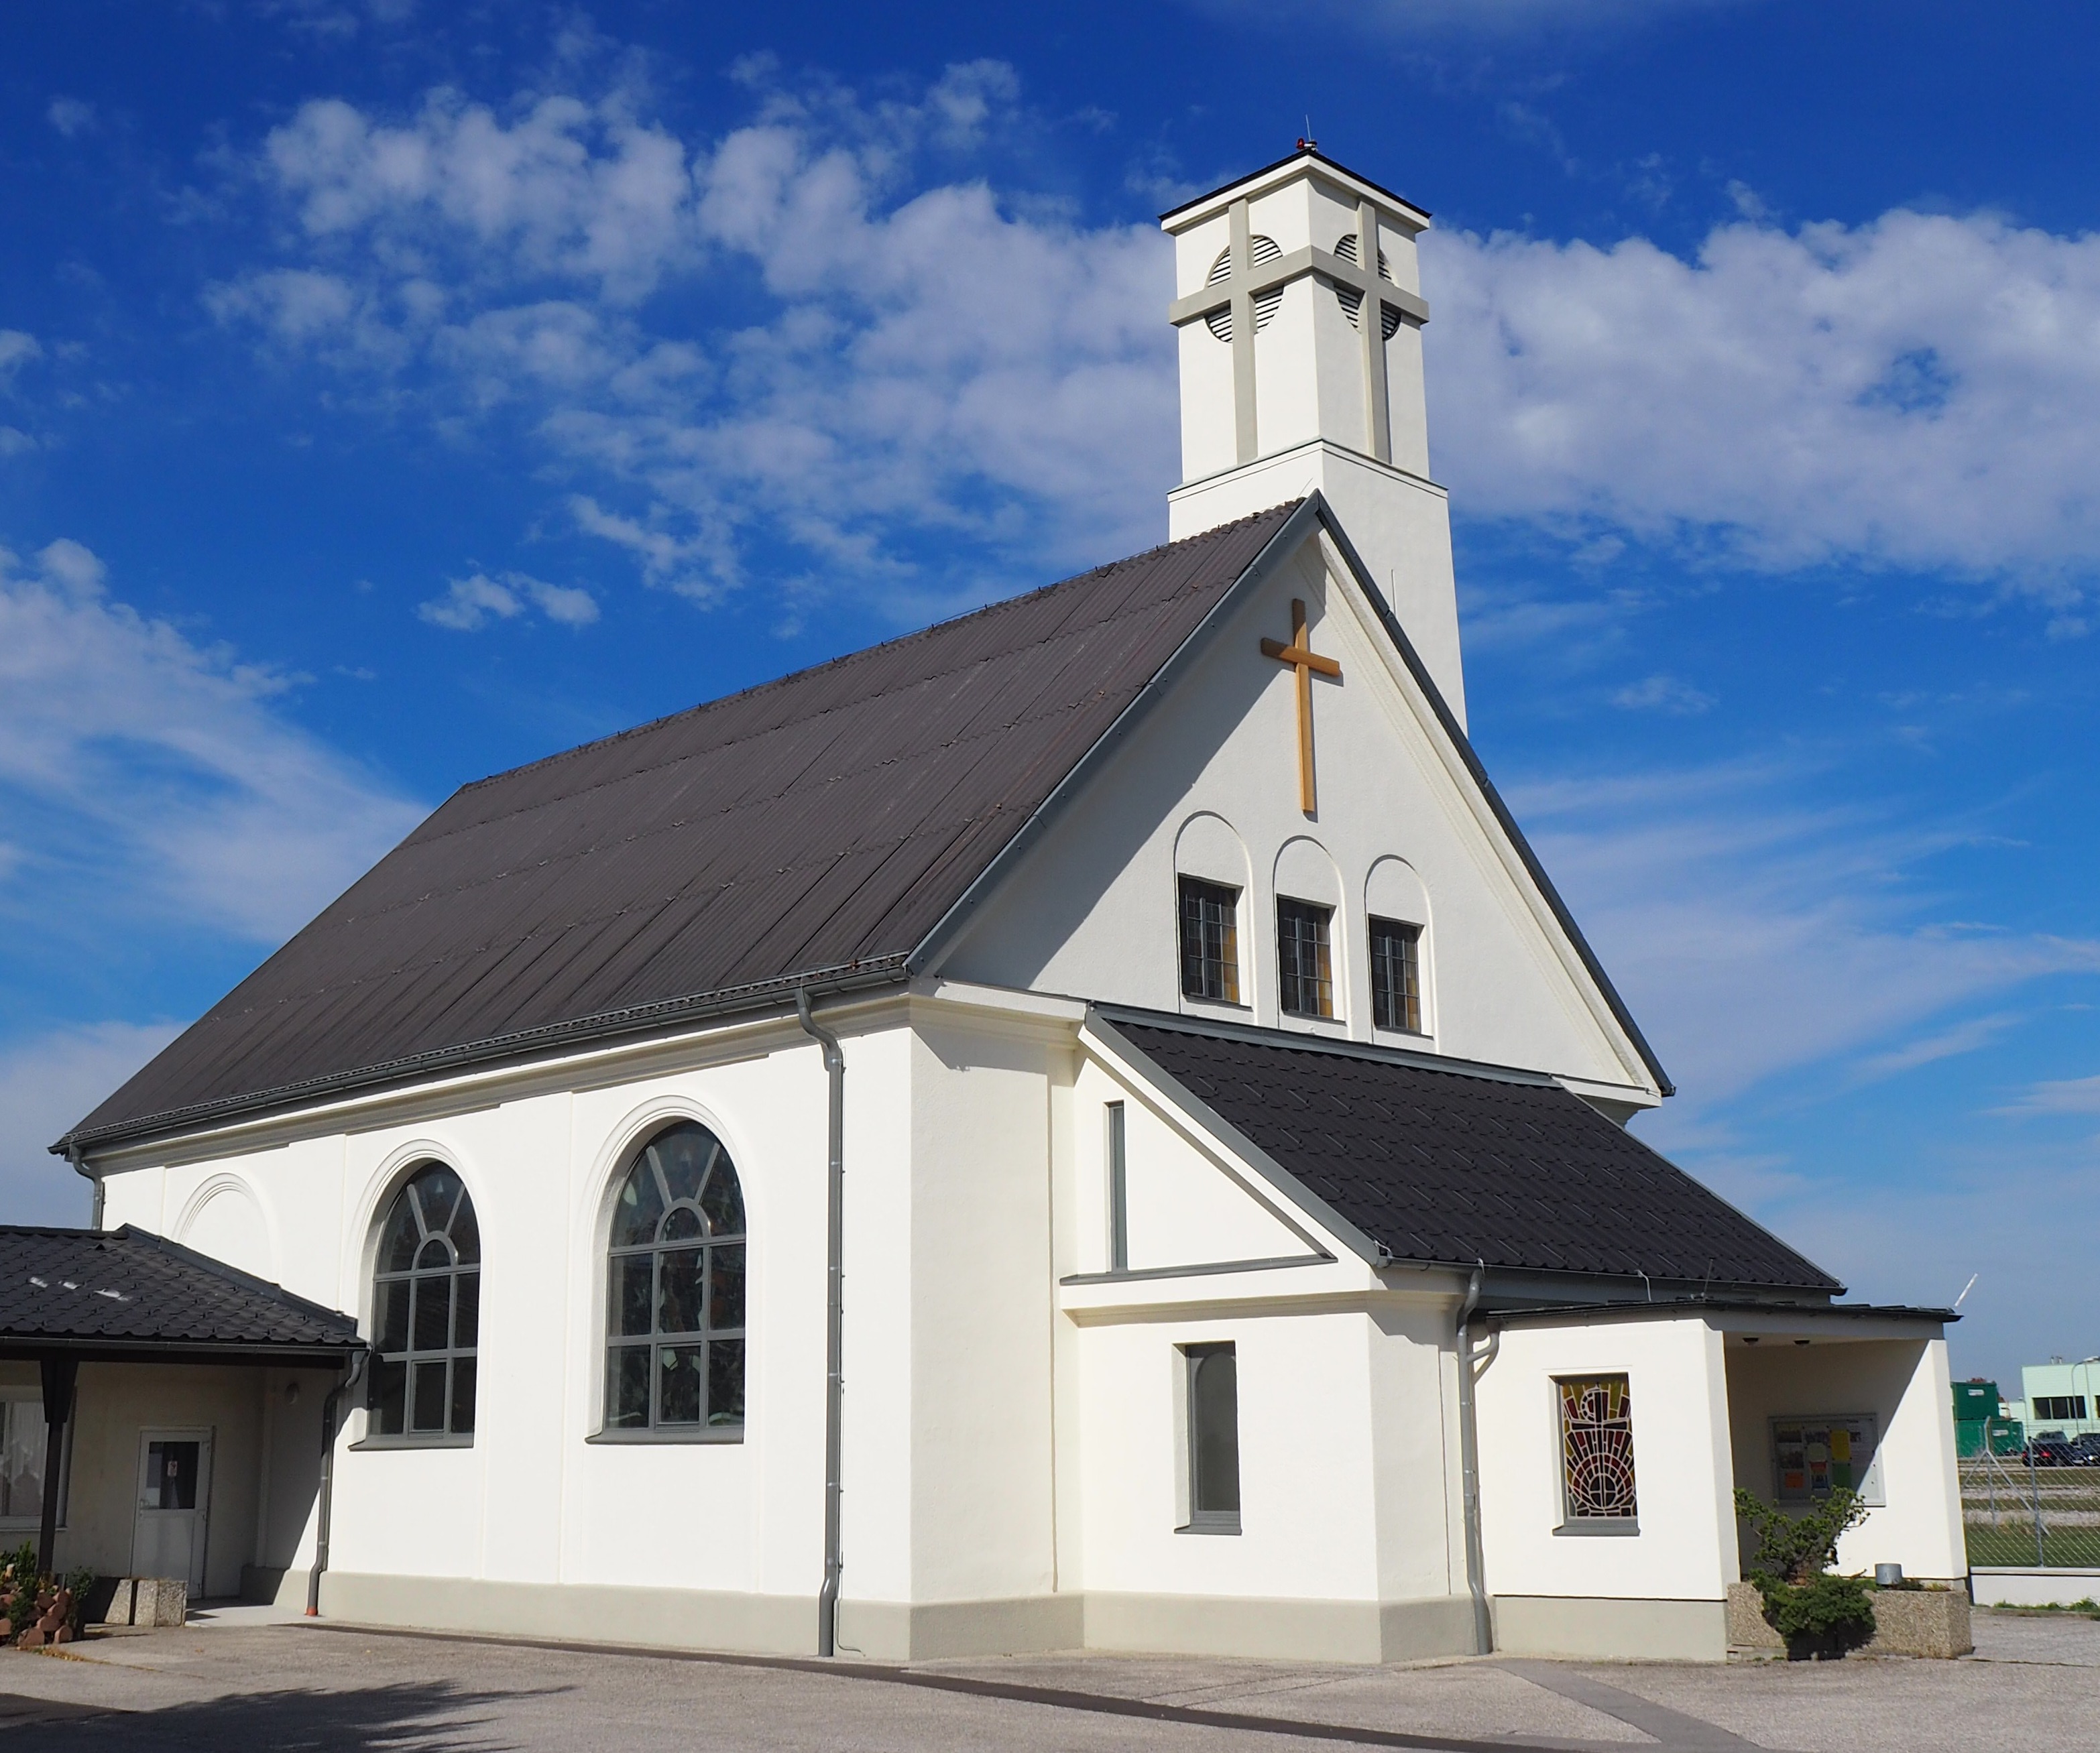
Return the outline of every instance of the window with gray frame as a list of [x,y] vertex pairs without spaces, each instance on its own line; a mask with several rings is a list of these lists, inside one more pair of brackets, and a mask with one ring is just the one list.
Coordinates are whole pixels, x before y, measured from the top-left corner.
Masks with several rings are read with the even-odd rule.
[[1185,875],[1178,883],[1181,988],[1184,996],[1232,1004],[1239,1003],[1237,907],[1238,890]]
[[1379,1028],[1415,1033],[1422,1033],[1419,968],[1419,926],[1374,916],[1370,921],[1370,960],[1374,1025]]
[[373,1302],[373,1353],[368,1397],[370,1436],[404,1442],[441,1444],[470,1441],[475,1422],[479,1299],[481,1260],[477,1219],[470,1197],[455,1170],[434,1161],[417,1167],[397,1194],[385,1221],[378,1249]]
[[744,1420],[747,1222],[738,1177],[727,1152],[709,1128],[683,1121],[659,1133],[638,1152],[615,1198],[611,1235],[605,1436],[740,1439]]
[[1335,1015],[1330,934],[1332,909],[1305,901],[1279,897],[1277,905],[1279,1000],[1282,1011],[1293,1015],[1330,1018]]
[[1185,1346],[1186,1376],[1189,1519],[1184,1531],[1237,1535],[1241,1530],[1235,1346],[1229,1342]]
[[1128,1269],[1128,1237],[1127,1128],[1125,1105],[1121,1101],[1105,1103],[1106,1149],[1108,1165],[1109,1243],[1110,1270],[1118,1273]]

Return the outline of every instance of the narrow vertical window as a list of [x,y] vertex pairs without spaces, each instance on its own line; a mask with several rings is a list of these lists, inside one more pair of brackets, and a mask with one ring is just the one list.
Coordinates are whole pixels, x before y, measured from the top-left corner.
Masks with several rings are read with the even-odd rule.
[[1125,1106],[1122,1102],[1106,1103],[1110,1270],[1118,1272],[1128,1270],[1128,1238]]
[[1374,1025],[1379,1028],[1414,1033],[1422,1033],[1420,998],[1418,926],[1375,917],[1370,920],[1370,957]]
[[1239,1003],[1238,958],[1236,923],[1238,890],[1185,876],[1179,880],[1180,941],[1182,991],[1185,996],[1233,1004]]
[[683,1121],[654,1137],[634,1157],[615,1200],[611,1238],[604,1434],[740,1438],[744,1423],[747,1221],[736,1170],[717,1137],[703,1125]]
[[1332,910],[1300,900],[1277,899],[1277,945],[1281,1008],[1289,1015],[1331,1019],[1334,1011],[1330,929]]
[[1235,1346],[1230,1342],[1186,1346],[1188,1454],[1190,1513],[1187,1531],[1237,1534],[1241,1531]]
[[1638,1515],[1629,1378],[1625,1373],[1555,1380],[1560,1419],[1565,1518],[1567,1526],[1633,1526]]
[[475,1426],[479,1270],[479,1229],[473,1203],[457,1172],[442,1163],[427,1163],[415,1170],[395,1199],[382,1233],[373,1296],[373,1361],[368,1402],[373,1436],[408,1442],[439,1442],[470,1439]]

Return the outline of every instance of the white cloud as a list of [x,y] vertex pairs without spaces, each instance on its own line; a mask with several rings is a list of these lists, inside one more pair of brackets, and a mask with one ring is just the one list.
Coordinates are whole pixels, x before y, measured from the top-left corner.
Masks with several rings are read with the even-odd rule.
[[180,1031],[178,1024],[112,1021],[63,1028],[0,1046],[0,1222],[84,1225],[91,1213],[89,1185],[66,1163],[49,1155],[46,1147],[115,1090]]
[[86,101],[67,96],[53,98],[46,108],[46,118],[51,126],[64,137],[70,139],[94,128],[96,120],[95,107]]
[[115,912],[205,925],[254,942],[278,942],[416,822],[419,808],[290,723],[273,704],[287,681],[109,597],[100,559],[79,544],[61,540],[42,548],[31,565],[0,549],[0,836],[28,851],[0,890],[0,910],[95,936]]
[[555,585],[518,572],[510,572],[500,582],[478,573],[466,579],[449,580],[445,594],[418,605],[418,616],[430,623],[460,631],[476,631],[492,619],[509,620],[524,614],[528,605],[537,607],[548,619],[576,628],[597,621],[600,612],[595,599],[584,588]]
[[2100,943],[1974,928],[1943,919],[1908,879],[1922,859],[1959,837],[1947,830],[1903,828],[1787,802],[1806,776],[1785,769],[1740,766],[1513,787],[1511,805],[1683,1095],[1655,1121],[1651,1137],[1697,1144],[1705,1110],[1780,1073],[1822,1064],[1852,1064],[1857,1075],[1884,1076],[1965,1046],[1973,1018],[1944,1023],[1948,1013],[2054,972],[2100,970]]
[[2037,1082],[1998,1112],[2010,1115],[2042,1115],[2100,1114],[2100,1075],[2076,1079]]
[[24,331],[0,328],[0,387],[6,386],[22,364],[42,356],[43,350],[34,337]]
[[[587,487],[569,500],[580,526],[631,549],[651,580],[708,596],[741,580],[743,546],[753,531],[788,538],[823,573],[924,589],[894,551],[899,535],[930,527],[1031,559],[1157,540],[1176,448],[1168,250],[1150,224],[1087,229],[1041,202],[1009,203],[983,183],[929,182],[922,162],[1019,126],[1012,70],[985,62],[952,68],[915,100],[867,104],[835,87],[795,95],[747,67],[758,119],[719,139],[686,143],[645,118],[642,94],[617,85],[585,96],[538,96],[496,109],[439,90],[407,115],[381,117],[333,99],[311,103],[268,137],[255,168],[295,223],[295,258],[213,287],[206,302],[219,319],[408,393],[427,393],[435,417],[502,416],[523,422]],[[664,309],[699,313],[691,328],[665,321]]]
[[1657,674],[1616,690],[1611,696],[1612,704],[1629,710],[1658,710],[1674,716],[1692,716],[1705,712],[1716,703],[1717,697],[1680,680],[1662,674]]
[[1433,232],[1425,242],[1434,453],[1467,514],[1619,527],[1656,540],[1687,539],[1759,567],[1786,568],[1839,558],[1970,574],[2067,601],[2100,556],[2100,235],[2064,238],[1982,214],[1955,218],[1895,209],[1864,226],[1732,223],[1716,228],[1688,262],[1635,237],[1608,249],[1515,236]]

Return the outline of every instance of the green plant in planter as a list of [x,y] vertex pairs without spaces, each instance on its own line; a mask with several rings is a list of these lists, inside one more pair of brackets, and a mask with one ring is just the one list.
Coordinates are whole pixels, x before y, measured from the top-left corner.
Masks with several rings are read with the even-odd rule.
[[1757,1554],[1747,1578],[1758,1587],[1767,1620],[1786,1642],[1793,1657],[1837,1655],[1866,1642],[1874,1634],[1875,1619],[1869,1586],[1863,1578],[1832,1574],[1838,1541],[1844,1533],[1864,1521],[1868,1510],[1855,1492],[1837,1490],[1824,1503],[1795,1517],[1739,1487],[1735,1493],[1736,1513],[1757,1538]]
[[86,1595],[93,1581],[93,1571],[82,1568],[64,1576],[40,1574],[35,1544],[25,1541],[20,1548],[0,1553],[0,1644],[20,1642],[33,1629],[40,1643],[61,1624],[65,1627],[62,1641],[79,1636]]

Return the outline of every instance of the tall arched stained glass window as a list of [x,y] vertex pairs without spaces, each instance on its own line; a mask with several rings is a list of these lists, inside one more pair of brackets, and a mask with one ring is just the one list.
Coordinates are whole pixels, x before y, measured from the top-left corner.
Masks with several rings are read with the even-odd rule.
[[719,1139],[706,1126],[685,1121],[655,1134],[636,1155],[615,1199],[611,1233],[605,1427],[606,1432],[733,1437],[740,1434],[744,1417],[746,1240],[744,1207],[734,1165]]
[[470,1438],[474,1429],[480,1257],[478,1224],[470,1197],[457,1173],[443,1164],[428,1162],[412,1172],[390,1207],[380,1237],[374,1289],[372,1364],[368,1400],[371,1435],[409,1442],[443,1442]]

